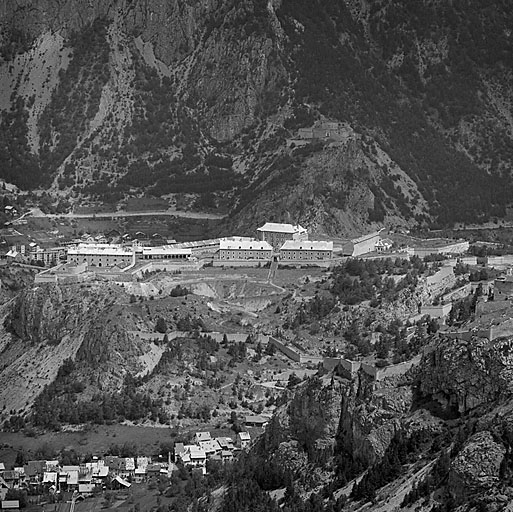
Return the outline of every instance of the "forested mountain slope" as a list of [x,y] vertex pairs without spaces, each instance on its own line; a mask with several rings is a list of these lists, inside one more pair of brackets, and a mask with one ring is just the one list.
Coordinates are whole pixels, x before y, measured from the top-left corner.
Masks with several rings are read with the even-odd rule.
[[[29,190],[41,187],[76,201],[85,196],[111,201],[142,192],[158,195],[186,194],[198,208],[221,206],[233,210],[232,226],[248,231],[264,219],[293,220],[330,233],[348,233],[372,224],[422,223],[447,224],[456,221],[479,221],[505,215],[512,189],[510,171],[513,148],[512,87],[513,11],[506,1],[409,2],[405,0],[344,1],[264,0],[138,1],[7,1],[0,6],[0,141],[1,177]],[[343,122],[343,137],[315,141],[305,146],[297,143],[298,128],[311,126],[319,119]]]

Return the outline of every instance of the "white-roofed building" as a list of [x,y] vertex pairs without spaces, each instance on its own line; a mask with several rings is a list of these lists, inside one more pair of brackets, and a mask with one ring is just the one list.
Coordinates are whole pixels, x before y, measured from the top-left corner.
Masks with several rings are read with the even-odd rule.
[[134,472],[134,480],[136,483],[140,483],[144,481],[145,480],[147,475],[147,471],[146,470],[147,466],[143,466],[145,467],[137,467]]
[[251,440],[250,434],[247,432],[239,432],[238,434],[237,432],[237,436],[236,443],[237,441],[237,446],[242,449],[249,447]]
[[276,250],[281,248],[285,241],[290,240],[308,240],[308,231],[298,224],[298,225],[275,223],[268,222],[258,229],[260,239],[269,243]]
[[126,246],[118,244],[81,243],[73,247],[69,247],[67,253],[67,259],[68,263],[83,264],[99,267],[114,267],[123,268],[129,266],[137,260],[150,261],[158,262],[171,260],[178,261],[186,261],[190,259],[192,252],[190,248],[178,247],[170,245],[151,247],[143,247],[134,243],[130,246]]
[[204,441],[208,441],[212,439],[211,436],[210,432],[196,432],[195,435],[195,442],[198,443]]
[[87,265],[101,267],[112,267],[117,266],[122,268],[128,266],[134,261],[135,255],[133,247],[127,247],[115,244],[97,244],[93,243],[87,244],[81,243],[74,247],[69,247],[67,253],[67,261],[76,264],[86,263]]
[[306,241],[287,240],[280,249],[280,259],[284,261],[303,261],[326,260],[331,259],[333,254],[333,242],[329,241]]
[[267,260],[271,259],[273,251],[273,247],[265,241],[258,241],[254,239],[244,240],[221,239],[219,245],[219,260]]
[[380,233],[384,230],[380,229],[379,231],[373,232],[350,240],[343,244],[343,254],[349,256],[356,257],[376,250],[376,245],[381,239]]
[[216,440],[219,444],[221,446],[222,450],[228,450],[230,451],[234,449],[234,442],[232,438],[228,437],[217,437]]
[[196,445],[185,445],[185,452],[181,453],[180,458],[183,464],[188,466],[197,467],[204,467],[206,463],[206,456],[205,451]]
[[201,441],[198,443],[200,448],[204,451],[207,457],[218,454],[221,452],[221,447],[217,440],[213,439],[212,439],[205,441]]
[[58,473],[56,472],[45,472],[43,476],[43,484],[52,484],[57,485],[58,477]]

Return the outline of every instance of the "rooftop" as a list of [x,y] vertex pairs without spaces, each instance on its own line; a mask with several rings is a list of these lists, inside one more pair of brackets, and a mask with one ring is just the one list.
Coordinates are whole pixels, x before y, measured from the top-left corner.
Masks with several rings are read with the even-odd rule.
[[372,238],[376,237],[380,235],[381,230],[379,231],[374,232],[364,235],[363,235],[357,238],[352,239],[351,242],[354,244],[360,243]]
[[191,255],[191,248],[174,247],[170,245],[165,246],[147,247],[143,247],[142,252],[143,255],[157,255],[178,254],[182,254]]
[[286,240],[281,249],[284,250],[304,250],[327,251],[333,251],[333,242],[329,241],[308,241]]
[[258,241],[254,240],[250,241],[237,241],[226,239],[220,239],[220,249],[229,250],[260,250],[273,251],[272,246],[268,243],[264,241]]
[[73,255],[132,255],[132,247],[125,247],[120,245],[114,244],[84,244],[80,243],[75,247],[70,247],[68,250],[68,254]]
[[211,436],[210,432],[196,432],[195,436],[195,440],[198,442],[203,441],[207,441],[212,439]]
[[292,233],[290,234],[299,233],[305,233],[308,231],[298,224],[298,225],[287,224],[277,223],[273,223],[267,222],[261,227],[256,230],[258,231],[269,232]]

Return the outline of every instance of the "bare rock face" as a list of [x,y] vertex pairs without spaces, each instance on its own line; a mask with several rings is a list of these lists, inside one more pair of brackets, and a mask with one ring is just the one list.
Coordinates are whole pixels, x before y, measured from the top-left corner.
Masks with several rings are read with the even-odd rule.
[[338,429],[341,413],[341,398],[345,391],[345,386],[339,381],[326,381],[325,379],[313,378],[303,385],[296,388],[294,395],[289,403],[277,411],[266,430],[263,440],[264,450],[276,450],[279,457],[293,448],[300,451],[309,462],[322,464],[330,460],[333,455],[336,435]]
[[499,477],[500,467],[506,453],[505,447],[501,444],[496,442],[489,431],[483,431],[476,434],[470,438],[451,464],[449,476],[449,490],[452,496],[458,501],[468,498],[475,494],[484,493],[498,483]]
[[513,367],[510,355],[511,349],[511,340],[507,339],[499,340],[492,346],[486,338],[479,338],[475,337],[467,341],[441,336],[430,353],[426,354],[422,360],[419,372],[419,391],[426,396],[430,396],[441,404],[445,408],[454,410],[460,413],[465,413],[479,406],[492,402],[502,396],[511,392],[511,374]]
[[413,400],[412,392],[410,386],[399,386],[393,385],[374,390],[371,383],[366,382],[365,377],[361,376],[360,386],[356,393],[348,393],[342,400],[342,412],[339,433],[339,438],[347,451],[367,465],[371,465],[382,457],[394,436],[402,427],[402,420],[411,408]]
[[[132,338],[128,331],[135,328],[135,316],[126,313],[122,297],[117,296],[119,292],[107,285],[69,285],[65,286],[51,285],[44,285],[27,290],[18,296],[3,324],[14,337],[10,350],[14,352],[16,348],[35,351],[62,352],[62,357],[54,365],[57,370],[64,358],[70,357],[76,360],[84,381],[96,388],[104,388],[109,385],[112,389],[119,388],[127,372],[134,374],[141,370],[139,358],[146,350],[142,342]],[[121,304],[116,303],[121,298]]]

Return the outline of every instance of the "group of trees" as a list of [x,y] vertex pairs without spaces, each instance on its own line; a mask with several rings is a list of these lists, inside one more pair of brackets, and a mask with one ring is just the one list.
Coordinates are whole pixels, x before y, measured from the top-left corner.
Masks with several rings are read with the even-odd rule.
[[[307,0],[282,2],[281,12],[282,26],[291,42],[291,58],[297,73],[294,92],[297,103],[319,105],[320,112],[330,118],[349,121],[369,131],[397,164],[409,174],[430,206],[431,212],[442,226],[457,221],[477,221],[503,214],[511,196],[512,180],[503,169],[511,157],[511,139],[502,135],[501,123],[478,117],[483,113],[483,102],[478,101],[482,72],[490,63],[510,56],[511,46],[500,30],[490,30],[495,14],[479,13],[470,23],[467,15],[455,11],[486,10],[481,6],[431,5],[397,2],[385,13],[375,5],[369,18],[372,44],[377,44],[385,60],[377,60],[354,26],[354,18],[344,4],[324,4],[313,12]],[[466,118],[475,125],[482,121],[485,134],[478,139],[491,142],[485,152],[483,143],[473,159],[459,149],[458,144],[466,145],[469,141],[459,140],[457,133],[447,139],[445,129],[452,129]],[[448,53],[443,62],[425,66],[417,66],[418,57],[414,54],[414,40],[439,40],[439,29],[448,34]],[[383,198],[379,198],[370,215],[377,220],[383,217]],[[391,68],[385,63],[398,53],[406,56],[400,66]],[[501,25],[505,26],[512,18],[502,5]],[[398,210],[410,206],[399,197],[394,197]],[[360,51],[351,51],[346,38]],[[298,21],[303,28],[299,33],[295,25]],[[478,160],[481,152],[486,154],[483,161]],[[397,26],[403,27],[401,31],[389,30]],[[488,25],[481,22],[482,18],[489,20]],[[434,22],[425,22],[425,16]]]
[[[90,121],[98,110],[102,90],[109,78],[109,46],[106,40],[108,22],[104,19],[97,19],[92,23],[73,33],[70,39],[70,45],[73,51],[71,60],[67,68],[59,73],[59,84],[52,95],[51,100],[40,117],[39,124],[41,139],[40,159],[43,172],[50,176],[57,168],[75,149],[79,135],[87,130]],[[74,164],[65,168],[65,179],[71,177],[74,173]]]
[[416,432],[410,435],[402,431],[398,431],[394,436],[391,441],[381,460],[370,467],[363,477],[353,488],[351,497],[357,500],[365,499],[368,500],[373,500],[377,490],[398,477],[401,473],[402,468],[420,449],[428,436],[424,431]]
[[477,289],[475,294],[474,294],[454,302],[450,312],[447,319],[447,323],[450,327],[455,324],[461,324],[471,319],[475,311],[477,300]]
[[[354,305],[366,300],[395,300],[402,289],[416,286],[418,275],[426,269],[425,264],[418,258],[414,258],[410,261],[401,259],[394,260],[386,259],[371,260],[350,259],[333,270],[331,291],[343,304]],[[391,276],[394,275],[404,275],[404,278],[397,282]]]

